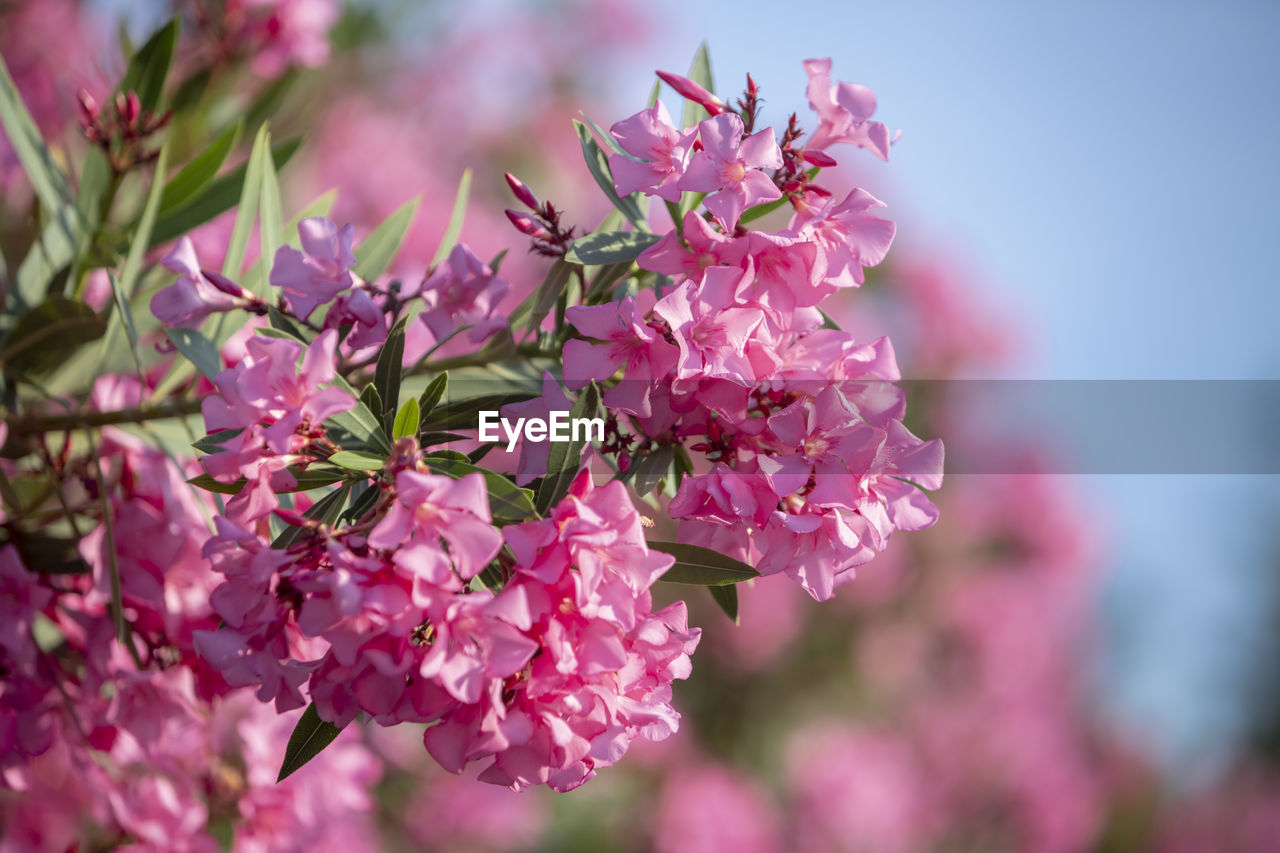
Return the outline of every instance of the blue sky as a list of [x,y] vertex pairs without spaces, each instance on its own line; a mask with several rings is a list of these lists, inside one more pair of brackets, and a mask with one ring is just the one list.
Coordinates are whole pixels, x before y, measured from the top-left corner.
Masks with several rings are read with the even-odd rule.
[[[806,3],[787,12],[768,2],[680,3],[665,0],[662,35],[643,67],[624,77],[620,95],[639,106],[649,90],[652,66],[683,72],[701,39],[709,40],[720,93],[737,90],[749,69],[765,87],[770,122],[805,106],[802,58],[832,56],[835,77],[870,85],[879,97],[878,117],[905,133],[888,166],[870,166],[865,183],[903,219],[899,245],[942,245],[962,259],[993,299],[1024,318],[1032,355],[1009,374],[1031,378],[1280,378],[1280,336],[1273,331],[1280,300],[1273,249],[1277,245],[1280,121],[1274,88],[1280,80],[1280,6],[1266,3]],[[1242,706],[1256,686],[1275,574],[1271,528],[1280,510],[1280,477],[1080,476],[1072,485],[1095,507],[1114,547],[1098,609],[1105,628],[1102,677],[1108,704],[1129,727],[1154,740],[1169,760],[1210,775],[1248,724]],[[1199,412],[1189,399],[1187,416],[1231,418],[1231,412]]]

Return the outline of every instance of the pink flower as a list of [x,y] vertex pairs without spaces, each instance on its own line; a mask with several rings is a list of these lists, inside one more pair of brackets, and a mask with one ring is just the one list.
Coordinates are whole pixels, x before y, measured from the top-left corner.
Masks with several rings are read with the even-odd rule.
[[703,149],[695,153],[678,185],[680,189],[713,194],[707,197],[703,204],[730,229],[736,226],[739,217],[746,208],[781,198],[782,194],[770,177],[759,170],[781,168],[783,164],[781,152],[771,128],[760,131],[744,139],[744,125],[737,115],[725,113],[703,121],[699,126],[700,139]]
[[749,281],[753,271],[727,267],[711,267],[700,287],[686,280],[655,304],[654,312],[667,323],[679,349],[680,356],[676,366],[676,381],[697,383],[702,380],[720,378],[746,386],[756,380],[756,372],[747,353],[748,341],[764,318],[760,309],[736,305],[734,294],[743,281]]
[[249,306],[255,301],[253,296],[242,288],[219,275],[201,271],[191,239],[184,235],[161,261],[162,265],[178,274],[178,280],[154,294],[150,303],[151,312],[164,323],[177,326],[197,327],[211,314]]
[[300,318],[307,319],[317,306],[328,303],[344,291],[359,284],[359,279],[350,271],[355,265],[355,258],[352,252],[353,226],[349,224],[339,229],[332,221],[322,218],[303,219],[298,225],[303,251],[282,245],[276,252],[270,275],[270,284],[281,289],[291,311]]
[[895,223],[871,215],[868,211],[886,205],[863,190],[855,189],[838,205],[832,198],[801,219],[800,237],[816,241],[822,261],[822,281],[833,287],[856,287],[864,282],[863,267],[878,265],[886,256],[896,231]]
[[[442,538],[449,547],[447,563],[453,566],[462,580],[468,580],[480,572],[501,548],[502,535],[492,526],[485,480],[480,474],[470,474],[457,480],[444,476],[404,470],[396,474],[396,500],[368,537],[369,546],[385,550],[396,549],[395,563],[411,570],[419,560],[428,559],[431,552],[439,552],[439,542]],[[432,573],[432,582],[440,583]]]
[[574,339],[565,344],[563,352],[565,381],[570,390],[578,390],[593,380],[599,382],[606,380],[621,368],[624,374],[623,381],[606,391],[603,400],[605,406],[646,417],[651,414],[650,393],[653,383],[663,381],[676,362],[678,350],[647,323],[635,299],[629,296],[616,303],[594,306],[573,306],[566,310],[566,318],[582,335],[602,342],[596,343]]
[[677,185],[683,175],[697,131],[682,132],[675,128],[665,107],[660,101],[652,107],[613,125],[609,131],[624,150],[633,157],[615,153],[610,156],[609,163],[618,194],[623,197],[643,189],[667,201],[678,202],[682,191]]
[[882,123],[869,120],[876,108],[876,99],[873,91],[864,86],[843,82],[833,85],[830,78],[831,59],[810,60],[803,64],[809,77],[808,96],[811,107],[818,115],[820,124],[806,143],[806,148],[820,150],[836,143],[848,143],[868,150],[883,160],[887,160],[891,143],[888,128]]
[[700,279],[705,270],[714,265],[738,266],[747,252],[742,239],[732,238],[716,230],[714,226],[695,211],[690,211],[684,216],[682,232],[672,230],[643,252],[637,260],[637,264],[644,269],[665,274]]
[[459,327],[468,326],[467,338],[473,343],[479,343],[507,324],[506,319],[496,313],[496,307],[510,289],[509,283],[499,277],[464,244],[459,244],[423,284],[420,293],[425,305],[420,320],[432,334],[436,343],[443,341]]

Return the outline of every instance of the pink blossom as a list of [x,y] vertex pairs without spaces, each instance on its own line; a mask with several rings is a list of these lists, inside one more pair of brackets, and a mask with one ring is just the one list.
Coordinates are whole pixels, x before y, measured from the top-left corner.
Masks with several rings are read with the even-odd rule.
[[254,302],[254,297],[242,288],[219,275],[201,270],[190,238],[183,235],[163,260],[162,265],[178,274],[178,280],[154,294],[150,303],[152,313],[164,323],[177,326],[197,327],[211,314],[249,306]]
[[459,244],[423,284],[420,293],[425,306],[420,320],[434,337],[436,343],[442,342],[459,327],[467,327],[467,337],[473,343],[479,343],[507,324],[505,318],[496,313],[496,307],[510,289],[509,283],[498,276],[464,244]]
[[683,282],[655,304],[654,312],[667,323],[679,349],[680,356],[676,366],[677,381],[694,382],[706,379],[722,378],[743,385],[750,385],[756,378],[756,370],[747,353],[748,341],[764,318],[759,308],[741,307],[734,302],[734,294],[744,280],[750,280],[753,271],[727,267],[711,267],[700,287],[689,281]]
[[683,176],[697,131],[682,132],[675,128],[665,106],[659,101],[652,107],[614,124],[609,131],[628,155],[616,153],[610,155],[609,163],[618,195],[624,197],[641,189],[670,202],[679,202],[682,191],[677,185]]
[[835,143],[848,143],[870,151],[882,160],[887,160],[891,141],[888,129],[883,123],[869,121],[876,108],[875,94],[865,86],[844,82],[832,85],[830,77],[831,59],[811,59],[804,62],[805,71],[809,75],[808,96],[811,107],[818,115],[820,124],[805,144],[809,149],[822,150]]
[[863,190],[855,189],[839,204],[830,199],[801,218],[800,235],[817,243],[822,262],[821,280],[832,287],[856,287],[864,282],[863,267],[878,265],[887,254],[896,230],[894,223],[871,215],[868,211],[886,205]]
[[731,229],[746,208],[781,198],[782,194],[770,177],[759,170],[782,168],[782,155],[771,127],[743,139],[744,125],[737,115],[726,113],[703,121],[699,126],[699,136],[703,149],[693,154],[685,173],[678,183],[679,189],[712,194],[705,199],[705,206]]
[[651,415],[649,396],[653,383],[663,380],[676,362],[677,349],[645,321],[642,311],[634,298],[628,296],[616,303],[597,306],[574,306],[566,310],[566,318],[582,335],[602,342],[597,344],[575,339],[567,342],[563,350],[565,381],[570,390],[578,390],[593,380],[601,383],[622,368],[625,379],[605,392],[604,403],[608,407],[643,416]]
[[305,321],[319,305],[326,304],[345,291],[360,284],[360,279],[351,272],[356,263],[352,248],[354,229],[349,223],[340,229],[332,221],[322,218],[303,219],[298,226],[303,251],[284,245],[277,250],[270,273],[270,284],[283,290],[283,296],[293,314]]
[[398,549],[395,560],[401,567],[410,568],[429,551],[437,550],[441,538],[449,545],[449,562],[464,581],[477,575],[501,548],[501,534],[492,526],[485,480],[480,474],[469,474],[457,480],[443,476],[405,470],[397,473],[395,480],[397,500],[369,535],[369,545],[382,549]]

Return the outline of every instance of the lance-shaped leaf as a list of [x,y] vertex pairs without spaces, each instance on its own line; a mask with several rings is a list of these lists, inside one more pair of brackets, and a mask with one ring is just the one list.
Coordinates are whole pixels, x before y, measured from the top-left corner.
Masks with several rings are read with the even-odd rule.
[[333,724],[321,719],[313,701],[306,709],[296,725],[288,741],[283,762],[276,782],[282,781],[314,758],[340,734],[341,729]]
[[52,294],[22,315],[13,326],[0,351],[0,360],[4,365],[29,374],[43,373],[63,363],[83,345],[102,336],[106,330],[106,321],[85,304],[57,294]]
[[197,330],[186,328],[171,328],[165,330],[165,334],[178,350],[208,379],[213,380],[223,369],[221,358],[216,347],[210,339]]
[[411,397],[401,406],[394,419],[392,436],[393,440],[414,436],[417,434],[420,421],[420,410],[418,400]]
[[373,281],[383,274],[392,261],[412,223],[420,202],[420,197],[415,197],[398,208],[369,233],[354,252],[356,260],[355,273],[366,281]]
[[635,260],[644,250],[660,240],[659,235],[645,232],[612,231],[614,232],[597,232],[577,239],[565,257],[568,262],[586,265],[603,265]]
[[[701,86],[708,92],[714,92],[714,87],[708,46],[705,40],[699,47],[693,59],[687,76],[691,80]],[[682,127],[690,127],[709,117],[707,110],[699,104],[689,99],[685,99],[682,115]]]
[[[246,180],[248,166],[247,162],[208,183],[185,203],[175,206],[172,210],[162,211],[150,241],[150,248],[170,241],[215,218],[235,206],[242,195]],[[271,147],[271,159],[277,171],[287,163],[300,147],[301,139],[291,139]]]
[[607,156],[596,141],[589,127],[584,123],[575,119],[574,125],[578,135],[586,164],[595,181],[613,205],[627,217],[637,229],[649,231],[644,215],[633,195],[621,199],[617,193],[609,166]]
[[446,259],[456,244],[461,234],[468,202],[472,174],[469,168],[464,170],[460,180],[450,220],[438,248],[431,261],[431,266],[435,267]]
[[733,583],[724,585],[712,585],[707,587],[712,598],[734,624],[739,624],[739,608],[737,588]]
[[359,451],[343,450],[332,454],[327,461],[331,464],[351,470],[366,471],[376,471],[381,469],[386,461],[383,457]]
[[238,121],[218,135],[208,147],[195,157],[164,185],[160,210],[166,213],[177,209],[201,193],[215,177],[237,143],[243,128],[243,121]]
[[268,126],[265,122],[259,129],[249,158],[238,206],[238,210],[221,272],[227,278],[238,280],[243,267],[249,239],[255,221],[258,217],[265,159],[270,155],[270,135]]
[[[315,503],[303,514],[304,518],[333,526],[341,516],[351,489],[350,483],[345,483]],[[271,548],[278,550],[287,549],[296,541],[303,528],[296,526],[289,526],[272,541]],[[379,491],[374,489],[375,495]]]
[[[544,514],[563,498],[579,469],[583,450],[587,443],[585,435],[576,441],[551,443],[548,459],[548,473],[542,479],[537,495],[536,507],[540,514]],[[596,417],[599,405],[600,395],[593,381],[582,390],[570,413],[570,420]]]
[[424,429],[423,424],[425,424],[435,408],[447,391],[448,383],[448,373],[444,372],[433,378],[423,391],[418,400],[420,412],[419,430]]
[[478,412],[483,411],[496,411],[509,404],[525,401],[540,396],[535,391],[473,397],[436,406],[429,415],[424,416],[421,426],[422,431],[448,431],[477,428],[478,423]]
[[76,222],[79,213],[74,206],[74,197],[68,177],[59,167],[45,144],[36,124],[27,110],[4,61],[0,57],[0,121],[36,195],[47,213],[63,218],[60,225],[70,236],[79,232]]
[[380,412],[376,410],[385,433],[389,438],[392,434],[394,418],[399,405],[399,396],[403,370],[402,366],[405,338],[406,318],[402,317],[389,332],[381,350],[375,368],[374,387],[377,392],[383,408]]
[[178,38],[179,21],[175,18],[152,35],[148,40],[132,57],[118,91],[123,92],[135,91],[142,109],[154,111],[158,105],[168,73]]
[[708,548],[682,543],[663,541],[648,541],[648,547],[670,554],[676,558],[675,564],[660,578],[664,581],[687,584],[713,586],[737,583],[759,577],[759,573],[749,565]]
[[358,395],[352,387],[342,376],[337,375],[332,384],[357,398],[357,404],[353,409],[331,417],[327,422],[347,431],[353,438],[377,450],[386,453],[391,451],[391,445],[381,427],[381,419],[374,413],[375,409],[380,412],[382,407],[380,400],[376,400],[377,391],[372,385],[368,386],[363,393]]
[[561,259],[557,259],[551,266],[542,284],[519,305],[511,314],[509,319],[512,329],[522,326],[528,331],[537,330],[557,301],[568,283],[573,267]]
[[[342,480],[348,475],[339,470],[310,468],[305,471],[292,471],[297,484],[292,488],[279,493],[308,491],[330,485]],[[223,483],[206,474],[201,474],[187,480],[189,484],[213,493],[234,495],[239,493],[248,481],[242,478],[232,483]],[[355,466],[342,466],[349,469]],[[215,447],[214,452],[220,449]],[[332,458],[328,461],[333,462]]]
[[638,495],[642,497],[654,490],[669,473],[675,456],[673,446],[669,444],[663,444],[656,448],[652,452],[636,461],[633,468],[633,487]]

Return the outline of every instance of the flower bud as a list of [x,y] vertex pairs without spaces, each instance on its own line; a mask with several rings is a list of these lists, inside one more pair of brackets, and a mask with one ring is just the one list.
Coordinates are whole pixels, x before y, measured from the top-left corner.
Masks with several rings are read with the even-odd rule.
[[540,203],[536,196],[532,193],[526,185],[510,173],[508,171],[505,175],[506,180],[513,193],[519,201],[530,209],[535,211],[539,208]]
[[680,95],[701,105],[713,116],[728,112],[728,107],[713,94],[697,83],[688,78],[662,71],[658,71],[657,76],[669,85]]

